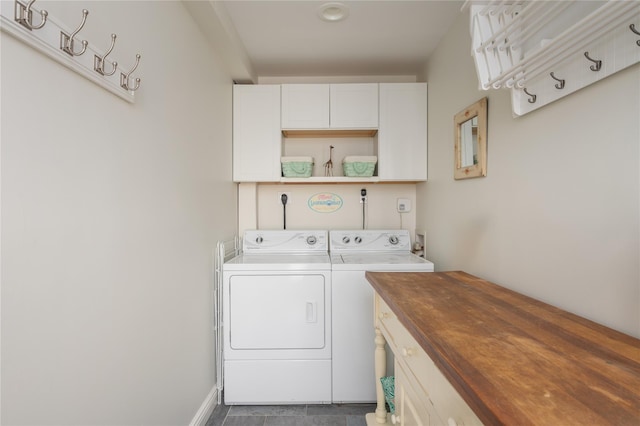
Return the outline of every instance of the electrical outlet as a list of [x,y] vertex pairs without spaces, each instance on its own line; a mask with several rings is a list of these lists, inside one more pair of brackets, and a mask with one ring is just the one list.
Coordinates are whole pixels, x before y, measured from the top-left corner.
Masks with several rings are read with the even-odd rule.
[[397,200],[397,211],[401,213],[406,213],[411,211],[411,199],[399,198]]
[[367,196],[367,190],[363,188],[360,192],[360,201],[361,205],[362,203],[366,204],[367,202],[368,197]]
[[287,197],[287,206],[291,205],[292,203],[292,197],[290,192],[278,192],[277,194],[278,196],[277,201],[278,205],[282,205],[282,196],[284,193]]

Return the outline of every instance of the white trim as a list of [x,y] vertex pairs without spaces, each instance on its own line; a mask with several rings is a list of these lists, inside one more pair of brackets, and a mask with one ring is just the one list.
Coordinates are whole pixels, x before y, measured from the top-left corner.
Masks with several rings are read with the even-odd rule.
[[218,397],[217,384],[211,390],[205,399],[197,412],[191,421],[189,426],[205,426],[207,422],[214,410],[217,405],[217,395]]

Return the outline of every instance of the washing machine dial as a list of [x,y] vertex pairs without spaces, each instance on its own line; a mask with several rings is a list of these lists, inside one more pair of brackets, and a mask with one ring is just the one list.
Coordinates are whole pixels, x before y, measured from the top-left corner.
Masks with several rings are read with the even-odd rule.
[[315,245],[317,241],[317,240],[316,236],[308,236],[306,240],[307,244],[310,245]]
[[362,237],[358,236],[357,235],[354,239],[354,240],[356,244],[360,244],[362,241]]
[[257,244],[261,244],[263,242],[263,238],[262,236],[258,236],[255,241],[256,241]]
[[350,238],[348,236],[344,236],[342,239],[342,241],[344,244],[348,244],[350,242]]
[[397,245],[399,242],[399,240],[397,236],[393,235],[392,234],[389,238],[389,243],[393,245]]

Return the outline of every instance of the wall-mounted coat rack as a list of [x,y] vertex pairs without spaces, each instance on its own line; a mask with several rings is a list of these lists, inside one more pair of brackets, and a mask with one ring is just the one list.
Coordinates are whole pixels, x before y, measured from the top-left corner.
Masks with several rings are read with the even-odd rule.
[[138,66],[141,56],[137,55],[130,71],[117,74],[118,62],[106,59],[114,49],[117,36],[111,33],[111,46],[106,48],[108,42],[104,42],[105,49],[100,51],[93,44],[77,36],[88,21],[89,11],[85,9],[79,11],[79,25],[72,31],[59,23],[46,11],[35,7],[36,0],[29,0],[25,1],[16,0],[12,1],[0,1],[0,28],[6,32],[100,86],[133,104],[135,92],[140,86],[140,78],[133,79],[132,74]]
[[640,61],[640,1],[609,1],[589,2],[572,0],[552,2],[521,0],[495,0],[491,1],[467,1],[462,8],[470,7],[472,50],[481,90],[506,88],[511,90],[513,114],[520,116],[563,97]]

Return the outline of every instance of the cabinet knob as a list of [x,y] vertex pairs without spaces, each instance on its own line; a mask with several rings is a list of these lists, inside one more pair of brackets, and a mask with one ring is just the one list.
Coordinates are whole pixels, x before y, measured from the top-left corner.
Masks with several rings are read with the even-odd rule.
[[400,416],[395,414],[392,414],[391,416],[391,420],[392,424],[399,424],[400,422]]
[[448,426],[456,426],[458,425],[454,418],[449,417],[447,421]]
[[401,352],[403,356],[407,357],[411,356],[415,354],[415,350],[416,349],[412,348],[403,347]]
[[389,313],[387,312],[380,312],[378,316],[380,320],[381,319],[385,319],[389,317]]

